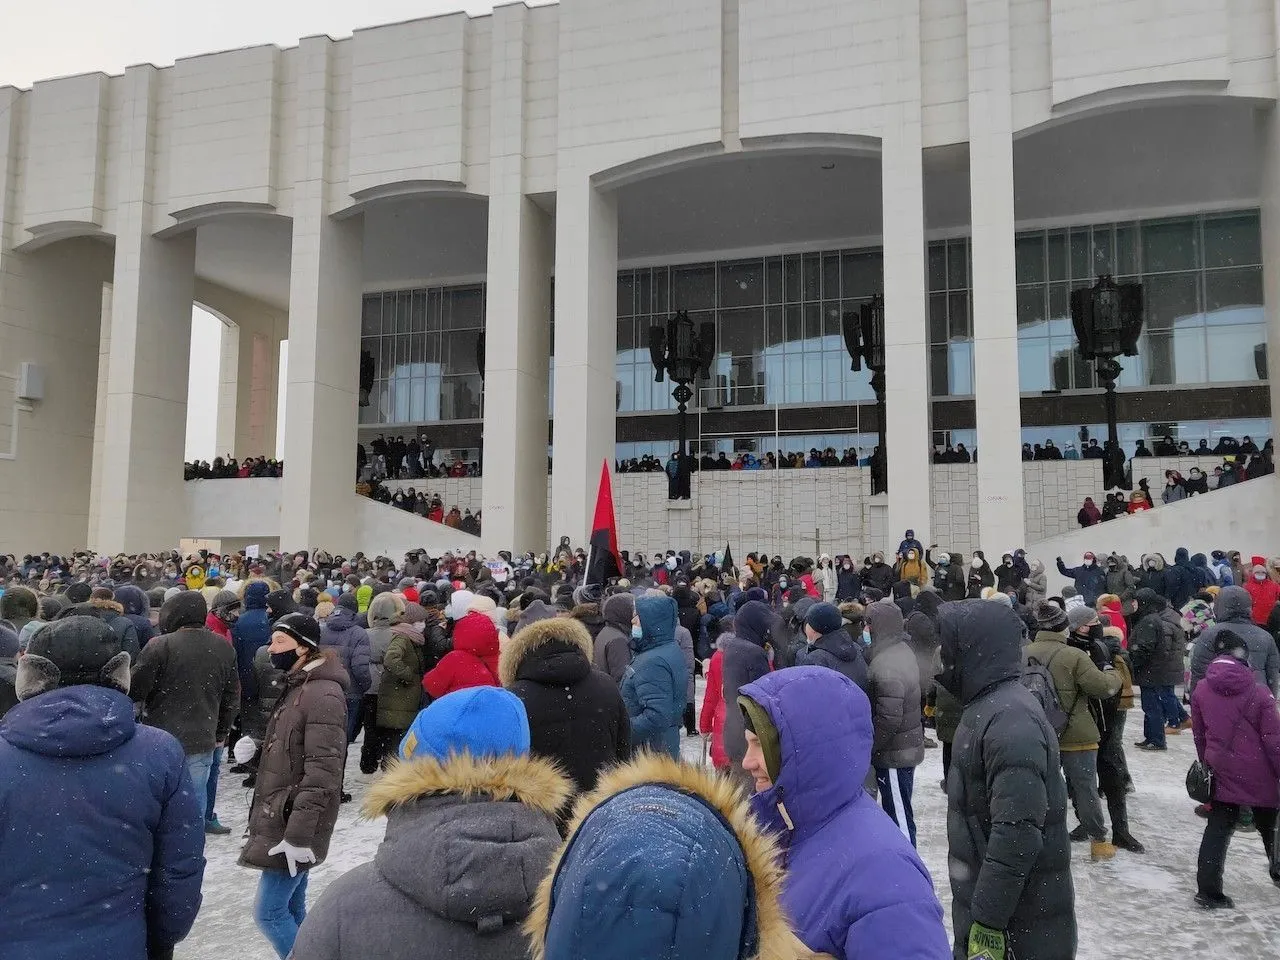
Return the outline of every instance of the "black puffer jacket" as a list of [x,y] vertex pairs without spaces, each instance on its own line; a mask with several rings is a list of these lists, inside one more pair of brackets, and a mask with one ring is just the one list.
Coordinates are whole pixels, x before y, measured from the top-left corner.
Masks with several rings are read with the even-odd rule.
[[1137,590],[1136,622],[1129,638],[1129,651],[1134,683],[1141,687],[1175,685],[1183,681],[1185,651],[1174,639],[1172,626],[1166,620],[1164,614],[1167,608],[1166,601],[1147,587]]
[[571,777],[578,792],[592,790],[603,767],[628,760],[631,754],[630,721],[618,687],[606,674],[592,668],[592,638],[584,625],[574,618],[554,618],[536,622],[515,634],[505,645],[500,656],[498,672],[501,684],[523,701],[528,717],[532,755],[555,761]]
[[866,693],[868,686],[868,669],[861,642],[854,640],[843,627],[820,637],[797,655],[796,666],[823,666],[836,671],[851,679]]
[[901,611],[893,601],[879,601],[868,606],[865,615],[873,639],[870,647],[867,691],[871,704],[874,729],[872,764],[876,768],[912,769],[922,763],[924,754],[921,709],[920,669],[906,639]]
[[1072,960],[1076,955],[1076,932],[1069,838],[1066,823],[1067,793],[1060,767],[1058,740],[1038,701],[1020,682],[1022,628],[1015,613],[1002,605],[978,599],[947,604],[940,610],[941,681],[965,706],[954,740],[948,788],[949,863],[956,956],[967,956],[967,937],[973,921],[1007,933],[1009,953],[1038,960]]

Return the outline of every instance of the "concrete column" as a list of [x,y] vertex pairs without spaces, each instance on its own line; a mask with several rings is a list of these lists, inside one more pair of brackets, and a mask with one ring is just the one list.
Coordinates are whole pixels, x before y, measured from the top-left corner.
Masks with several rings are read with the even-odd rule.
[[99,529],[103,482],[104,456],[106,439],[107,391],[110,357],[110,341],[112,298],[112,285],[108,283],[102,285],[102,305],[101,310],[92,458],[91,473],[88,529],[96,534]]
[[328,216],[326,170],[332,123],[329,102],[331,40],[321,37],[303,39],[298,50],[298,130],[288,336],[290,347],[286,401],[288,422],[281,513],[281,547],[287,550],[322,546],[332,551],[350,552],[356,543],[355,512],[353,508],[358,405],[358,367],[361,305],[363,217],[336,221]]
[[152,154],[156,109],[157,70],[147,65],[126,71],[117,222],[102,480],[98,530],[92,546],[107,553],[149,551],[176,547],[186,525],[183,481],[187,390],[196,244],[194,231],[169,241],[151,236],[154,164]]
[[218,403],[216,427],[215,455],[223,455],[235,452],[237,393],[239,373],[240,327],[234,324],[222,324],[218,380]]
[[900,91],[901,102],[887,109],[882,141],[883,238],[884,258],[888,512],[886,538],[880,546],[892,551],[909,527],[924,544],[930,544],[931,507],[930,406],[927,384],[928,348],[919,59],[919,13],[917,0],[904,0],[899,15],[896,91]]
[[1021,446],[1014,235],[1015,229],[1010,61],[1009,0],[969,0],[967,30],[969,74],[970,165],[975,403],[979,460],[977,466],[979,535],[981,547],[992,557],[1026,544]]
[[552,220],[524,194],[523,128],[526,99],[528,9],[515,5],[496,8],[493,15],[493,57],[491,70],[490,171],[485,365],[484,474],[482,483],[483,541],[488,554],[502,549],[539,552],[547,548],[547,472],[546,465],[549,355],[550,282],[554,253]]
[[584,544],[588,536],[602,461],[613,462],[616,406],[617,216],[615,196],[599,192],[584,174],[566,176],[562,170],[557,197],[554,356],[555,361],[551,538],[569,536],[575,544]]

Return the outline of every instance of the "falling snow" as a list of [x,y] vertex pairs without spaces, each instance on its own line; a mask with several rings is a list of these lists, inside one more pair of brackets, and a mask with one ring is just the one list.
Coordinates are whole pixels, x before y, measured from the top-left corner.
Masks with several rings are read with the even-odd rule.
[[[1224,887],[1237,903],[1235,911],[1204,912],[1193,905],[1195,861],[1204,821],[1195,816],[1182,784],[1195,750],[1189,733],[1169,739],[1169,752],[1160,755],[1130,749],[1129,762],[1138,792],[1130,796],[1131,830],[1148,847],[1145,856],[1120,852],[1112,863],[1091,864],[1087,844],[1073,844],[1073,867],[1081,958],[1139,960],[1166,955],[1211,960],[1271,960],[1280,955],[1280,891],[1269,880],[1258,834],[1236,834],[1228,858]],[[252,904],[258,873],[235,865],[247,817],[251,793],[223,767],[217,810],[223,823],[234,830],[230,837],[208,837],[203,906],[191,937],[177,948],[177,960],[274,960],[274,954],[252,924]],[[312,871],[308,900],[312,904],[329,882],[372,856],[382,836],[384,823],[359,820],[359,803],[374,778],[358,773],[358,746],[352,749],[345,782],[356,801],[342,807],[327,862]],[[915,779],[915,807],[921,853],[933,876],[950,925],[950,893],[946,879],[945,796],[940,789],[941,750],[928,750]],[[699,740],[684,739],[685,760],[702,763],[703,751]],[[1129,730],[1141,730],[1141,714],[1135,711],[1127,726]]]

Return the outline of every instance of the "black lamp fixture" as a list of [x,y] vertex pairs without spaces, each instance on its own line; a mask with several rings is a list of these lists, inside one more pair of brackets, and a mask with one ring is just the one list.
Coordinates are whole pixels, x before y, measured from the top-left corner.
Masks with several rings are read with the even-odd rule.
[[691,465],[687,448],[687,404],[695,396],[689,384],[698,379],[708,379],[715,352],[715,322],[705,322],[696,326],[686,311],[680,310],[663,324],[650,327],[649,340],[651,358],[655,371],[655,382],[661,382],[665,374],[674,384],[673,397],[677,402],[678,440],[677,476],[669,481],[669,499],[691,499]]
[[1108,435],[1103,461],[1104,485],[1107,489],[1127,488],[1124,473],[1125,458],[1118,441],[1115,384],[1124,368],[1115,359],[1119,356],[1137,356],[1137,344],[1144,322],[1142,285],[1138,283],[1117,284],[1110,275],[1102,275],[1092,287],[1073,291],[1070,298],[1071,314],[1080,354],[1083,359],[1096,361],[1096,372],[1104,387]]
[[847,311],[842,314],[842,332],[846,348],[851,360],[851,371],[860,371],[864,361],[872,373],[870,382],[875,395],[878,427],[878,447],[871,459],[871,482],[873,495],[887,492],[887,466],[885,376],[885,314],[883,298],[877,295],[862,305],[857,312]]

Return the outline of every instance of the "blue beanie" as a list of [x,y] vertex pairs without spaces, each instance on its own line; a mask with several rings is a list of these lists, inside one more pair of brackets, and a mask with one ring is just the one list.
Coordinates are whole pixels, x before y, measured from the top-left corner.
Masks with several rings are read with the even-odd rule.
[[530,735],[527,715],[523,702],[507,690],[489,685],[462,689],[445,695],[420,712],[402,740],[399,751],[402,760],[429,756],[443,761],[451,754],[467,753],[474,757],[490,757],[508,754],[526,755],[530,748]]
[[836,632],[843,627],[843,618],[838,608],[833,604],[825,602],[812,604],[805,618],[805,623],[820,634],[824,635]]

